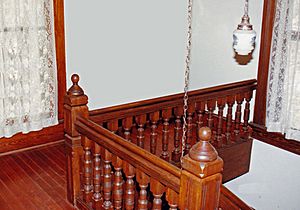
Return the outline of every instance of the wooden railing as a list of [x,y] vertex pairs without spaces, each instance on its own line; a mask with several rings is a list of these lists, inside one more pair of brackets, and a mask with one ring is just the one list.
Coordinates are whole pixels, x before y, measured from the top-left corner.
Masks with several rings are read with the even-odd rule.
[[[191,92],[189,101],[187,142],[185,154],[187,154],[180,163],[181,151],[180,143],[182,120],[182,94],[150,100],[93,111],[89,113],[87,106],[87,97],[78,85],[79,76],[73,74],[72,79],[73,84],[65,98],[65,127],[67,151],[67,170],[68,200],[83,209],[149,209],[159,209],[168,207],[172,209],[216,209],[219,205],[219,197],[222,177],[221,173],[223,164],[209,140],[217,147],[225,147],[235,142],[242,141],[249,138],[248,122],[249,118],[249,104],[255,84],[254,80]],[[242,123],[242,104],[245,100],[244,118]],[[222,116],[225,105],[229,105],[226,116]],[[233,119],[232,108],[236,102],[235,120]],[[216,105],[219,112],[214,113]],[[168,142],[173,139],[171,146]],[[203,125],[209,128],[202,129]]]

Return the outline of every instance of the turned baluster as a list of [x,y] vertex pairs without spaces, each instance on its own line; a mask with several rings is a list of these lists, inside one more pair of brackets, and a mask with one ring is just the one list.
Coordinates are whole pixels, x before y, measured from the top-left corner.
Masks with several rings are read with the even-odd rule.
[[163,194],[165,189],[164,185],[163,185],[158,181],[152,178],[150,180],[150,190],[152,193],[154,197],[153,202],[152,209],[154,210],[158,210],[162,209],[162,202],[161,198]]
[[141,210],[146,210],[148,209],[147,190],[146,190],[150,181],[150,178],[143,172],[137,169],[136,174],[136,179],[139,184],[140,189],[138,201],[138,209]]
[[131,130],[133,121],[132,117],[128,117],[124,119],[123,118],[122,124],[124,131],[124,137],[127,141],[131,142]]
[[155,112],[150,114],[151,127],[150,140],[150,151],[152,154],[156,154],[157,142],[158,133],[157,132],[157,123],[159,119],[160,115],[159,111]]
[[226,98],[221,98],[217,100],[218,112],[218,116],[217,133],[217,146],[220,147],[222,146],[222,135],[223,119],[223,112],[225,104]]
[[226,101],[227,99],[227,107],[228,105],[226,120],[226,134],[225,132],[226,140],[226,144],[230,143],[231,134],[232,124],[232,108],[235,102],[235,100],[234,96],[227,96]]
[[187,111],[187,131],[186,136],[185,149],[184,154],[187,154],[189,151],[190,150],[193,137],[193,117],[195,109],[195,108],[194,104],[190,104]]
[[97,210],[100,209],[101,209],[101,202],[102,198],[101,193],[101,161],[100,156],[101,148],[99,144],[95,143],[94,142],[93,152],[94,156],[93,173],[94,190],[93,199],[93,209]]
[[92,141],[87,138],[88,137],[82,136],[82,145],[84,152],[83,160],[84,160],[83,166],[84,170],[83,175],[83,180],[84,192],[83,199],[88,203],[90,202],[93,194],[92,175],[92,169],[93,171],[92,164],[92,156],[91,149]]
[[113,190],[113,199],[114,209],[122,209],[123,188],[123,184],[122,169],[122,160],[118,157],[115,154],[112,159],[112,163],[114,167],[115,171],[114,175]]
[[112,207],[112,200],[111,202],[112,194],[112,176],[111,171],[112,173],[111,162],[111,154],[108,150],[104,149],[102,149],[102,155],[101,155],[103,159],[103,200],[104,198],[103,207],[105,209],[111,209]]
[[144,143],[145,145],[144,140],[145,142],[144,128],[146,121],[146,114],[142,114],[144,115],[140,115],[136,117],[136,122],[138,127],[137,132],[137,145],[142,148],[144,148]]
[[213,132],[213,115],[215,108],[216,104],[216,100],[210,100],[207,102],[208,110],[208,126]]
[[173,190],[169,188],[168,188],[166,192],[166,199],[168,203],[169,207],[170,206],[169,210],[177,210],[178,204],[178,193],[177,193]]
[[179,106],[174,109],[174,114],[176,118],[175,120],[174,133],[174,149],[172,153],[172,159],[175,163],[179,163],[181,155],[180,143],[181,139],[181,135],[182,126],[181,119],[183,115],[183,107],[181,106]]
[[[197,130],[198,132],[200,128],[204,126],[204,122],[205,106],[205,102],[196,102],[196,107],[195,107],[197,115]],[[197,141],[201,140],[199,138],[197,134]]]
[[250,109],[250,102],[252,98],[252,91],[248,91],[250,92],[245,93],[245,99],[246,101],[244,113],[244,118],[243,131],[246,133],[248,133],[248,125],[249,121]]
[[135,203],[135,184],[133,179],[135,175],[135,168],[131,165],[125,161],[123,161],[123,170],[125,174],[126,178],[125,191],[125,208],[126,210],[130,210],[134,209]]
[[169,138],[169,120],[172,114],[172,109],[164,109],[162,112],[162,116],[164,123],[163,122],[162,139],[162,149],[161,158],[167,161],[169,161],[169,154],[168,150]]
[[242,105],[244,99],[242,94],[238,94],[236,97],[237,105],[235,116],[235,127],[234,131],[235,135],[235,141],[238,140],[239,140],[240,128],[241,121],[241,117],[242,111],[241,113]]

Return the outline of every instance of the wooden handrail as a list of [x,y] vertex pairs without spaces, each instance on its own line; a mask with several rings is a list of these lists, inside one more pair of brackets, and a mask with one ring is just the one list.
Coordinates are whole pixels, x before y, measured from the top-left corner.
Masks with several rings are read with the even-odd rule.
[[[182,97],[183,99],[183,93],[182,93],[151,99],[125,104],[95,110],[89,111],[90,118],[94,121],[99,123],[105,121],[115,119],[116,113],[119,118],[124,118],[130,116],[148,113],[171,107],[175,107],[183,104]],[[204,101],[219,97],[220,95],[225,96],[233,94],[243,93],[247,91],[252,91],[256,88],[257,84],[255,79],[250,79],[252,80],[247,80],[230,84],[227,84],[198,90],[190,91],[189,94],[189,102],[192,103],[196,101]]]
[[82,117],[78,117],[76,123],[75,121],[76,130],[83,135],[88,137],[90,139],[119,157],[127,161],[132,165],[142,170],[150,176],[159,180],[168,187],[172,189],[177,192],[179,192],[181,170],[158,157],[145,150],[143,150],[134,144],[125,140],[117,135],[89,120]]

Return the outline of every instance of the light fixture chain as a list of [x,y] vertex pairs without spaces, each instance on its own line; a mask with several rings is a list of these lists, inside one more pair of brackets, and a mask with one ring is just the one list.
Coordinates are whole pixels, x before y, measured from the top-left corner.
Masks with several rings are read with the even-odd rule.
[[192,10],[193,0],[188,0],[188,16],[187,20],[188,24],[187,41],[186,51],[185,70],[185,80],[184,93],[183,104],[184,102],[183,109],[183,126],[182,141],[182,145],[181,162],[184,155],[184,153],[186,146],[187,123],[186,117],[187,119],[188,103],[188,99],[189,81],[190,69],[191,53],[192,33]]
[[244,13],[245,16],[248,16],[249,6],[249,0],[245,0]]

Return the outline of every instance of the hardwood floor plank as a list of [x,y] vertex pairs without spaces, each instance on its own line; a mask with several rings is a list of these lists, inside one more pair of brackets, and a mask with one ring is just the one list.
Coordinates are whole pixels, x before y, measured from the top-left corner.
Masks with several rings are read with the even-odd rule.
[[0,171],[0,176],[4,182],[8,187],[8,189],[18,192],[18,201],[19,199],[22,203],[25,202],[28,204],[28,208],[33,209],[38,209],[38,206],[35,206],[31,201],[31,197],[30,193],[22,188],[17,183],[21,182],[20,181],[20,178],[16,175],[14,170],[13,167],[12,169],[13,165],[8,165],[6,161],[3,166],[4,166],[5,170]]
[[66,186],[65,161],[64,144],[60,144],[58,145],[54,145],[44,148],[40,148],[13,154],[6,156],[2,156],[0,159],[0,210],[72,210],[76,209],[66,200]]

